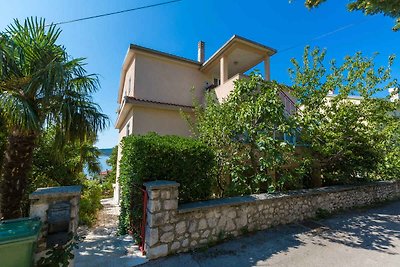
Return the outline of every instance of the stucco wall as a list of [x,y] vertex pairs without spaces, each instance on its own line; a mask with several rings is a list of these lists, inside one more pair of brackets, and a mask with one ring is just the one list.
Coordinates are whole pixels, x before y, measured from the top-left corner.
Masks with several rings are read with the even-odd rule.
[[172,110],[152,108],[140,107],[133,107],[133,133],[138,135],[145,134],[149,132],[155,132],[161,135],[173,135],[188,136],[190,135],[189,126],[185,119],[182,116],[179,110]]
[[206,83],[209,79],[200,71],[197,65],[175,61],[163,59],[159,57],[155,57],[145,54],[141,54],[137,53],[135,63],[136,67],[135,80],[135,97],[143,99],[151,100],[169,103],[185,105],[193,105],[193,97],[192,88],[195,87],[194,95],[201,100],[205,86],[206,88]]
[[145,184],[149,199],[147,205],[147,220],[145,238],[145,249],[148,258],[153,259],[173,253],[187,251],[194,248],[205,245],[210,242],[223,239],[227,237],[240,235],[249,231],[262,230],[276,225],[290,223],[314,217],[319,208],[330,212],[341,209],[346,209],[356,206],[366,205],[376,202],[400,197],[400,182],[382,182],[361,186],[352,186],[330,187],[307,190],[294,191],[284,194],[262,194],[200,202],[178,205],[178,183],[167,181],[156,181]]
[[225,101],[231,92],[232,91],[234,90],[234,82],[240,79],[246,78],[246,76],[242,74],[237,74],[232,77],[227,81],[219,86],[215,88],[215,93],[217,98],[220,103]]
[[[122,97],[127,96],[134,96],[135,80],[136,59],[134,57],[126,73],[122,95]],[[129,87],[130,85],[130,89]]]

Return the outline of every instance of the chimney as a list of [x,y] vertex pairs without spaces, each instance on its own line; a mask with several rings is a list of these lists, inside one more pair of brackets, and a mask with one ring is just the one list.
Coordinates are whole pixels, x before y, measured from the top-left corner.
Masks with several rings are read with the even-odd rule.
[[198,60],[200,63],[204,63],[205,59],[205,43],[203,41],[199,41],[198,44]]

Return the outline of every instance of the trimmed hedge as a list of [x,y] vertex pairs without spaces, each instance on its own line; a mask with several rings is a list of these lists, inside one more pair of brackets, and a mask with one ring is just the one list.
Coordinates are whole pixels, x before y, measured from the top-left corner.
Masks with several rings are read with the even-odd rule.
[[124,138],[122,142],[122,157],[120,161],[120,173],[119,180],[121,188],[121,211],[119,221],[119,234],[132,233],[136,240],[140,242],[140,225],[142,220],[143,204],[143,194],[141,190],[144,182],[158,180],[172,180],[180,183],[179,194],[179,202],[188,202],[209,199],[211,194],[214,180],[213,170],[215,165],[214,155],[211,149],[201,142],[195,139],[176,136],[161,136],[154,133],[141,136],[129,136]]

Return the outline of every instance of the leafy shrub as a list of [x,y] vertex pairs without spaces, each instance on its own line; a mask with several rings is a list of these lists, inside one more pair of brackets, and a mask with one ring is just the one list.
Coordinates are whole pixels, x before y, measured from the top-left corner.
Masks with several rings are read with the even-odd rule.
[[[400,88],[399,82],[391,74],[391,68],[394,62],[394,56],[390,56],[387,67],[377,67],[374,61],[374,57],[367,57],[358,52],[352,56],[346,56],[341,64],[337,64],[334,59],[330,62],[329,69],[326,68],[325,59],[326,51],[316,48],[312,50],[306,46],[302,60],[292,60],[294,67],[290,71],[293,82],[293,92],[302,108],[302,114],[298,117],[299,123],[304,130],[303,138],[311,145],[315,158],[321,162],[324,185],[357,183],[369,180],[398,178],[400,171],[400,141],[399,135],[400,123],[400,117],[395,115],[400,106],[398,101],[389,102],[389,97],[383,98],[375,98],[380,94],[384,94],[390,88]],[[331,92],[335,92],[335,97],[326,97]],[[358,100],[353,96],[359,96]]]
[[[214,150],[218,165],[217,182],[219,196],[227,196],[244,195],[276,190],[288,187],[288,181],[301,180],[302,174],[298,171],[292,171],[289,166],[295,166],[300,162],[304,162],[304,158],[296,156],[294,147],[284,139],[283,133],[290,134],[293,138],[297,130],[293,116],[287,116],[284,105],[279,95],[289,90],[285,85],[266,81],[257,73],[253,73],[247,78],[235,81],[234,89],[223,103],[219,103],[212,94],[208,95],[205,109],[199,104],[196,108],[196,119],[193,129],[197,136],[201,140]],[[303,186],[298,182],[292,187],[297,188]]]
[[74,250],[79,248],[78,243],[80,241],[78,236],[74,236],[72,232],[68,234],[69,241],[64,245],[56,245],[45,253],[45,255],[41,257],[37,263],[37,267],[66,267],[70,266],[70,261],[74,260]]
[[144,182],[156,180],[173,180],[180,183],[179,196],[179,202],[187,202],[208,199],[211,195],[213,183],[213,178],[214,156],[212,151],[205,145],[199,141],[194,139],[175,136],[160,136],[154,133],[141,136],[129,136],[124,138],[122,144],[122,158],[120,162],[120,174],[119,179],[121,186],[121,212],[119,220],[119,233],[124,234],[131,231],[136,239],[139,240],[139,227],[142,217],[142,208],[143,195],[140,189]]
[[111,165],[111,169],[107,174],[101,184],[102,188],[103,196],[108,197],[112,197],[113,195],[113,184],[115,183],[116,179],[117,157],[118,159],[118,146],[114,146],[112,150],[111,154],[107,160],[106,162],[110,167]]
[[102,206],[100,201],[102,197],[102,191],[100,186],[97,181],[92,181],[86,180],[83,185],[83,190],[80,202],[80,206],[79,213],[80,223],[90,226],[92,226],[96,219],[97,212],[101,209]]

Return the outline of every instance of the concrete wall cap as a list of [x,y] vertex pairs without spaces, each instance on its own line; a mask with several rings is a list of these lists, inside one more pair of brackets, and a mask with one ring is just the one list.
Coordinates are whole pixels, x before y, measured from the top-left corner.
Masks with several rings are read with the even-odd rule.
[[172,187],[179,187],[180,184],[174,181],[158,180],[154,181],[144,183],[144,185],[146,188],[147,189],[158,189]]
[[82,186],[78,185],[80,186],[67,186],[55,187],[39,188],[35,191],[29,195],[29,199],[34,199],[51,198],[70,197],[79,196],[81,193]]
[[374,182],[357,185],[343,185],[324,187],[312,189],[305,189],[288,191],[283,193],[280,192],[272,193],[254,194],[246,196],[231,197],[225,198],[202,201],[187,203],[179,205],[178,213],[186,213],[194,211],[226,206],[236,206],[241,205],[245,203],[253,203],[261,201],[273,201],[284,198],[291,198],[308,196],[317,195],[323,195],[329,193],[334,193],[354,190],[371,187],[382,185],[389,185],[395,183],[400,183],[400,181],[377,181],[379,182]]

